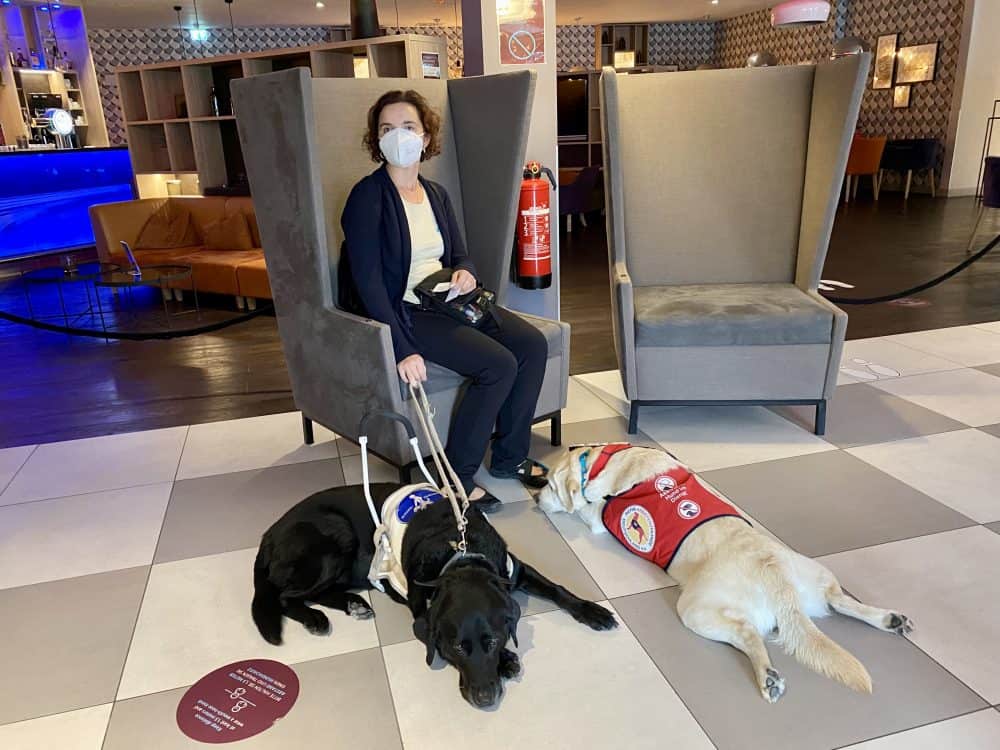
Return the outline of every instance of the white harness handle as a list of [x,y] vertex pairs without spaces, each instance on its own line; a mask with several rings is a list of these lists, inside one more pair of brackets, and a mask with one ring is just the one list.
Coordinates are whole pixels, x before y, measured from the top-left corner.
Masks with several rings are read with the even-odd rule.
[[[417,436],[412,433],[408,439],[422,473],[429,484],[447,497],[452,507],[460,537],[458,544],[458,552],[461,556],[467,553],[466,533],[469,498],[448,459],[433,421],[434,412],[424,389],[421,383],[411,384],[410,389],[416,412],[422,430],[430,448],[430,453],[440,477],[450,480],[450,484],[446,481],[443,487],[439,487],[432,479],[422,457]],[[358,440],[361,450],[363,487],[370,514],[377,529],[382,528],[378,546],[389,545],[389,540],[371,495],[367,445],[368,441],[367,435],[360,435]],[[405,422],[400,416],[388,411],[385,416]]]

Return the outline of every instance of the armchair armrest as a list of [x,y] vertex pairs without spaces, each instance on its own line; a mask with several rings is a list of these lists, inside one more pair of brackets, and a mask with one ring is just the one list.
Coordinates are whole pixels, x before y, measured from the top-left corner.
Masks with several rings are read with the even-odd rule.
[[165,203],[165,198],[151,198],[129,201],[93,205],[89,209],[99,259],[103,262],[113,261],[115,257],[120,259],[124,257],[119,244],[122,240],[134,245],[151,215]]
[[828,364],[827,378],[824,390],[824,398],[832,397],[837,381],[846,333],[848,321],[848,314],[825,298],[815,289],[803,290],[814,300],[818,302],[825,308],[832,312],[833,318],[831,337],[830,358]]
[[637,367],[635,341],[635,316],[633,284],[624,261],[612,263],[611,270],[613,337],[624,389],[627,397],[631,400],[638,399]]
[[564,409],[568,401],[568,384],[571,347],[571,328],[569,324],[562,321],[537,316],[523,312],[517,311],[518,316],[529,321],[537,321],[557,325],[560,330],[561,349],[562,355],[560,365],[560,403]]

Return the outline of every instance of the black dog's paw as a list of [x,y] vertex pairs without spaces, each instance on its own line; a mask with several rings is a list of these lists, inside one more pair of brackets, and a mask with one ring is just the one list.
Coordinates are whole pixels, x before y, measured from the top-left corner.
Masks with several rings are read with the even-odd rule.
[[276,630],[272,629],[266,630],[259,627],[259,631],[262,637],[270,644],[275,646],[279,646],[283,643],[281,627],[279,626]]
[[500,654],[499,667],[498,672],[500,677],[506,679],[511,679],[519,675],[521,671],[521,666],[517,654],[505,648]]
[[325,614],[316,610],[309,610],[303,622],[303,624],[309,632],[315,635],[327,635],[331,630],[329,620]]
[[352,618],[360,620],[372,619],[375,615],[374,611],[360,596],[354,595],[348,601],[347,606],[348,612]]
[[602,606],[592,602],[584,601],[570,612],[573,618],[594,630],[602,631],[616,628],[618,624],[612,612]]

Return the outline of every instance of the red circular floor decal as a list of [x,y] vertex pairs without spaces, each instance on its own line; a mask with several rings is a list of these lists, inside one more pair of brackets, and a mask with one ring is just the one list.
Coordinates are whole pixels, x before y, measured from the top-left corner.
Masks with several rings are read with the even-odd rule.
[[178,726],[185,735],[197,741],[216,744],[234,742],[254,736],[269,728],[291,710],[299,694],[299,681],[294,671],[284,664],[271,660],[260,659],[237,662],[220,668],[203,677],[186,691],[177,708],[176,719]]

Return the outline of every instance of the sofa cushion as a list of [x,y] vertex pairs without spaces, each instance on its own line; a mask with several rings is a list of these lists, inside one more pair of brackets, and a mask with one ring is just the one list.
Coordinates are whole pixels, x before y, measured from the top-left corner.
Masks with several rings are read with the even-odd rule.
[[[435,393],[457,388],[465,381],[464,377],[435,363],[426,361],[428,380],[424,385],[426,393]],[[558,322],[531,316],[524,319],[537,328],[545,335],[548,346],[548,358],[564,355],[562,329]],[[408,386],[400,381],[401,394],[404,400],[411,398],[411,394]]]
[[217,250],[249,250],[254,248],[252,237],[246,218],[240,213],[236,213],[221,218],[202,227],[203,243],[206,249]]
[[[211,292],[220,294],[239,295],[237,275],[237,268],[243,264],[260,257],[261,250],[236,251],[203,250],[177,258],[178,262],[189,264],[193,267],[193,276],[199,292]],[[191,289],[190,279],[185,279],[171,285],[185,289]]]
[[[139,249],[134,251],[134,255],[140,268],[153,265],[167,265],[176,263],[189,264],[183,258],[201,250],[200,246],[195,245],[173,249],[145,250]],[[127,259],[124,255],[115,257],[114,262],[127,267]]]
[[242,213],[246,219],[249,226],[253,242],[253,247],[260,248],[262,245],[260,237],[258,224],[256,218],[253,199],[248,197],[231,197],[226,199],[225,210],[226,215],[230,215],[234,213]]
[[183,207],[168,201],[151,215],[141,231],[135,243],[134,249],[169,249],[187,247],[199,244],[199,239],[196,231],[193,226],[190,211]]
[[816,344],[831,342],[834,314],[819,302],[791,284],[707,284],[703,285],[653,286],[634,288],[636,345],[640,347]]
[[262,299],[271,299],[272,297],[265,259],[262,257],[240,265],[237,269],[237,277],[240,296]]

